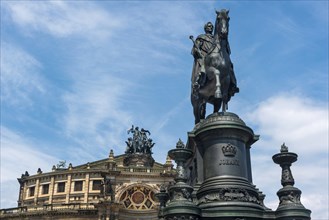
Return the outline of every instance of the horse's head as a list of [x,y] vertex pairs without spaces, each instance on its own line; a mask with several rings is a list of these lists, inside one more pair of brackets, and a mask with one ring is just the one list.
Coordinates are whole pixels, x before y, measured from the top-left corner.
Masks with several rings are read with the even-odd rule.
[[228,14],[229,14],[229,10],[223,9],[220,11],[216,11],[217,17],[216,16],[215,34],[216,35],[221,38],[227,38],[229,30],[229,22],[230,18]]

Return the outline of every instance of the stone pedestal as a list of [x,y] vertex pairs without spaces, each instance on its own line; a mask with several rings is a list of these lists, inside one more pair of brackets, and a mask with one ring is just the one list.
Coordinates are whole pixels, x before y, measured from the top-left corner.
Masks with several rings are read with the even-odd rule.
[[254,134],[251,128],[250,128],[235,114],[227,112],[223,113],[214,113],[196,125],[193,131],[189,133],[189,141],[197,147],[203,159],[203,172],[204,180],[196,194],[198,201],[198,205],[202,212],[202,219],[234,219],[238,218],[251,219],[262,219],[266,209],[263,204],[263,198],[259,195],[263,195],[255,187],[252,183],[252,176],[250,158],[250,148],[253,143],[258,140],[259,136]]
[[123,162],[124,164],[124,166],[141,167],[152,167],[154,163],[154,160],[151,154],[135,153],[133,154],[126,154],[126,155]]

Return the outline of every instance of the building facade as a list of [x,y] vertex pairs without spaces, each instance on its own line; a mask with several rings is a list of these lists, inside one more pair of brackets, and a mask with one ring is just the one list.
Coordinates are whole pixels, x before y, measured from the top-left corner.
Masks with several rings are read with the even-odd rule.
[[18,178],[19,186],[19,191],[18,208],[1,209],[1,219],[70,219],[129,220],[133,219],[140,220],[149,220],[158,219],[158,214],[159,204],[155,197],[155,193],[159,191],[161,185],[167,185],[171,184],[175,173],[172,162],[168,156],[165,165],[154,161],[151,149],[153,146],[152,140],[147,137],[147,133],[132,128],[133,138],[128,138],[127,145],[127,149],[124,155],[114,156],[112,149],[108,158],[92,162],[77,166],[70,164],[66,168],[64,164],[53,166],[52,172],[44,173],[39,169],[36,175],[29,175],[27,172]]

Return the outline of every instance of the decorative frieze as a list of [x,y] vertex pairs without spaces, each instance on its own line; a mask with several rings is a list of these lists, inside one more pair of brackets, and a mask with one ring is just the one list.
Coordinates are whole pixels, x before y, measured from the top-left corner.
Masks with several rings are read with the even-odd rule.
[[176,215],[172,217],[170,216],[171,217],[166,217],[165,220],[199,220],[201,219],[197,216],[185,215]]
[[198,200],[199,204],[212,202],[217,201],[223,202],[230,201],[249,202],[261,205],[261,203],[258,197],[249,193],[246,189],[240,188],[221,188],[223,189],[219,189],[219,191],[214,193],[208,193],[204,195]]

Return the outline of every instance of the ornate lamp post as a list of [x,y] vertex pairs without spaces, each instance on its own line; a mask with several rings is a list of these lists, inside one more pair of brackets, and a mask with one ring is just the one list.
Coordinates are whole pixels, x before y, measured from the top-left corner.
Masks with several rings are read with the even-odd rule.
[[277,192],[280,202],[276,212],[277,219],[286,219],[287,217],[292,218],[290,217],[295,217],[302,220],[306,219],[310,219],[310,215],[311,211],[305,208],[302,204],[300,200],[301,192],[298,188],[294,187],[295,182],[290,168],[293,163],[297,160],[298,155],[296,153],[288,152],[288,147],[284,143],[281,147],[280,153],[274,155],[272,158],[275,163],[280,165],[282,169],[281,182],[283,187]]
[[163,220],[164,218],[163,211],[169,198],[169,197],[168,193],[167,193],[164,185],[163,184],[160,188],[160,192],[156,193],[155,196],[159,201],[160,202],[159,213],[158,215],[159,219],[159,220]]
[[168,188],[170,200],[167,205],[163,210],[163,216],[165,220],[180,219],[185,219],[194,220],[199,219],[200,215],[200,210],[192,201],[191,195],[194,187],[187,185],[187,178],[186,171],[184,167],[185,162],[190,158],[191,158],[193,154],[192,150],[186,148],[183,142],[179,140],[176,145],[176,149],[173,149],[168,152],[168,155],[176,162],[177,166],[176,170],[178,175],[175,178],[175,184]]

